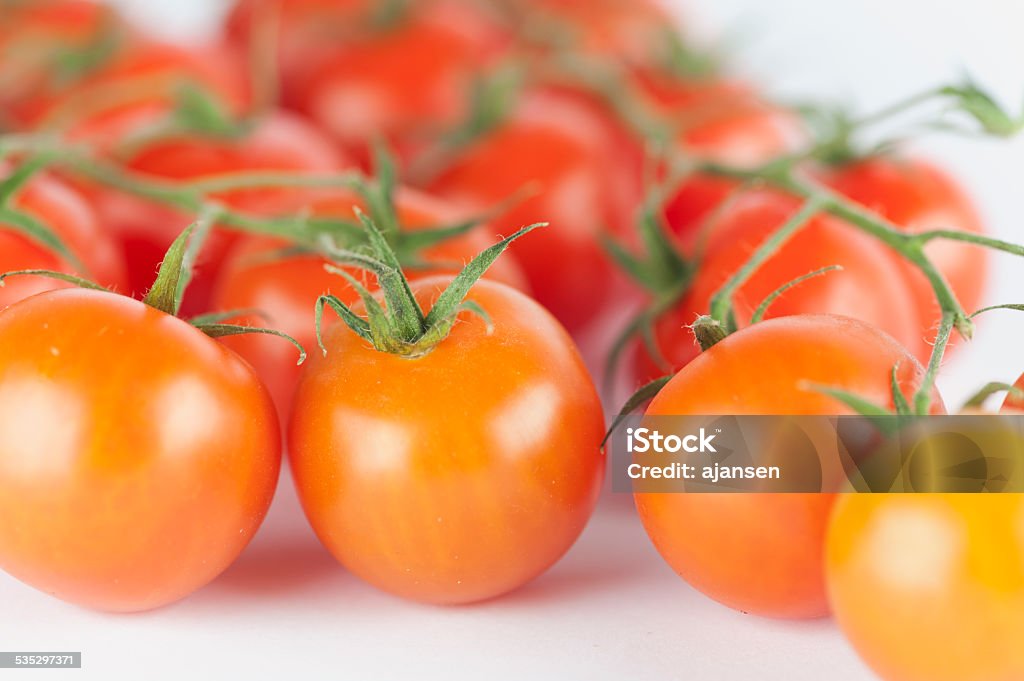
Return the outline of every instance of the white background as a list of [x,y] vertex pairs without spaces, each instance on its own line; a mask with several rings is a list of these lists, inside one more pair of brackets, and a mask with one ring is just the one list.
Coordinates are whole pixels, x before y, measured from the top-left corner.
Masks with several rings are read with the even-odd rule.
[[[745,616],[710,602],[678,579],[653,551],[624,499],[609,496],[579,543],[561,563],[536,582],[497,602],[460,609],[439,609],[408,604],[376,592],[344,573],[317,544],[303,519],[286,480],[265,527],[238,563],[212,585],[179,605],[133,617],[90,613],[50,599],[0,574],[0,650],[84,651],[83,671],[6,672],[36,678],[459,679],[515,680],[538,679],[654,679],[840,681],[871,678],[830,622],[782,623]],[[1024,41],[1019,40],[1024,4],[1011,0],[774,0],[710,0],[685,7],[687,22],[709,39],[737,29],[744,38],[736,56],[740,72],[757,77],[776,94],[798,98],[823,95],[871,109],[969,71],[1016,109],[1024,96]],[[1023,241],[1024,140],[1010,144],[933,139],[921,145],[925,153],[949,165],[975,195],[993,232],[1010,240]],[[941,384],[951,404],[988,380],[1014,380],[1024,369],[1024,314],[996,313],[981,323],[976,340],[950,362]],[[211,10],[221,7],[206,0],[121,0],[134,17],[171,36],[196,41],[209,34]],[[990,294],[991,302],[1024,302],[1024,263],[1000,257]]]

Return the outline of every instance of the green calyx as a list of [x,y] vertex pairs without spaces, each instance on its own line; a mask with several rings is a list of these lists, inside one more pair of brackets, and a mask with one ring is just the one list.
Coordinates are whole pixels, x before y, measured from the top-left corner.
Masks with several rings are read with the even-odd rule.
[[490,323],[487,312],[474,302],[465,300],[472,287],[515,240],[546,224],[531,225],[480,253],[458,274],[441,294],[429,312],[425,314],[414,294],[395,252],[373,220],[357,209],[357,214],[367,234],[372,253],[368,255],[348,250],[329,248],[331,259],[340,265],[353,267],[370,272],[376,277],[383,299],[383,305],[360,281],[339,267],[330,267],[331,271],[345,278],[358,294],[364,306],[366,317],[362,317],[334,295],[324,295],[317,301],[315,314],[318,343],[326,356],[327,350],[322,339],[322,324],[324,308],[331,307],[352,331],[370,343],[376,350],[411,359],[425,355],[448,336],[460,313],[468,311],[480,316]]

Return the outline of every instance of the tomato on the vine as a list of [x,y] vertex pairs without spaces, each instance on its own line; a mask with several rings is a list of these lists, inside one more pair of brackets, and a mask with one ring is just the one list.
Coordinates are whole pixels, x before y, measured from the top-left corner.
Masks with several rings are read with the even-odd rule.
[[[934,165],[917,159],[884,156],[868,158],[828,169],[823,173],[823,180],[837,191],[872,210],[908,232],[915,233],[931,230],[956,230],[978,235],[984,234],[984,227],[976,209],[964,191],[951,177]],[[987,276],[988,253],[983,247],[957,241],[937,240],[925,246],[925,252],[947,280],[965,310],[970,314],[981,306]],[[923,330],[934,329],[942,316],[932,288],[923,274],[902,257],[900,263],[913,293],[919,315],[918,325]]]
[[617,123],[586,100],[561,91],[534,91],[526,96],[510,117],[496,129],[459,154],[429,185],[431,191],[480,210],[519,194],[523,198],[490,224],[499,232],[508,233],[522,225],[540,221],[551,222],[551,228],[517,246],[515,253],[526,273],[536,298],[575,334],[604,309],[615,292],[616,269],[600,244],[600,234],[628,235],[640,194],[635,160],[623,153]]
[[[47,246],[5,223],[4,215],[0,214],[0,273],[19,270],[48,270],[93,277],[100,283],[111,288],[123,290],[127,287],[124,263],[116,243],[101,227],[91,206],[66,184],[51,176],[40,174],[30,179],[11,200],[9,208],[17,215],[22,214],[49,229],[80,262],[85,271],[77,270],[74,264]],[[20,277],[7,281],[0,289],[0,310],[35,293],[64,287],[64,283],[40,277]],[[0,177],[6,175],[6,169],[0,164]]]
[[[385,140],[403,160],[412,160],[435,136],[463,122],[468,112],[473,81],[501,49],[505,36],[489,17],[472,3],[447,0],[433,0],[426,2],[395,4],[395,16],[378,16],[388,3],[344,3],[326,10],[323,3],[276,3],[276,9],[284,18],[282,44],[305,58],[293,64],[294,57],[285,57],[281,91],[286,105],[304,114],[341,144],[342,148],[366,167],[370,166],[372,140]],[[268,3],[251,3],[245,13],[258,19],[260,11],[268,11]],[[313,26],[307,24],[316,17],[321,19]],[[300,44],[300,36],[306,36],[305,44]]]
[[[895,366],[898,386],[907,396],[919,388],[925,373],[921,365],[901,345],[877,328],[856,320],[830,315],[799,315],[760,322],[724,338],[682,369],[651,402],[647,415],[729,415],[733,414],[834,415],[851,413],[845,404],[821,391],[818,386],[847,391],[881,406],[894,407],[891,378]],[[788,618],[818,617],[828,613],[823,564],[827,523],[834,501],[834,494],[689,493],[665,494],[636,493],[635,500],[644,527],[660,554],[677,573],[705,594],[733,608],[759,615]],[[941,410],[941,401],[934,396],[934,409]]]
[[[329,260],[315,253],[285,253],[288,244],[278,239],[254,236],[240,239],[226,258],[213,294],[211,308],[216,311],[257,310],[277,329],[286,333],[308,348],[315,347],[314,303],[322,294],[332,293],[351,304],[359,299],[355,292],[340,276],[324,269]],[[270,391],[282,417],[287,417],[300,370],[295,362],[293,350],[276,339],[265,336],[250,335],[225,338],[224,342],[251,363]],[[482,229],[476,229],[408,255],[413,261],[407,275],[413,280],[440,274],[455,274],[474,256],[493,242]],[[461,217],[446,203],[413,190],[401,189],[395,195],[395,209],[399,229],[404,233],[458,225]],[[353,207],[369,211],[364,199],[354,193],[342,192],[311,200],[307,204],[293,206],[313,218],[327,218],[357,222]],[[506,256],[494,264],[484,277],[527,291],[525,276],[513,259]],[[251,316],[246,322],[259,321]]]
[[[302,373],[292,410],[288,442],[291,468],[305,513],[322,542],[351,572],[383,590],[418,601],[451,604],[488,600],[519,587],[551,567],[577,539],[595,506],[605,468],[600,446],[604,425],[599,397],[577,350],[564,328],[536,302],[504,284],[478,280],[489,264],[535,224],[480,253],[459,275],[431,277],[411,282],[381,275],[378,298],[362,290],[363,306],[350,307],[337,298],[325,300],[344,320],[325,329],[321,354]],[[394,262],[394,251],[376,239],[371,242],[378,262]]]
[[[237,174],[262,171],[271,172],[322,173],[335,172],[345,164],[327,140],[314,128],[298,117],[281,112],[261,117],[239,135],[223,136],[184,133],[152,141],[132,150],[124,160],[128,170],[144,178],[186,181],[196,180],[225,179]],[[137,293],[143,292],[168,246],[188,223],[189,217],[165,206],[117,190],[89,184],[91,196],[102,219],[121,242],[128,261],[131,290]],[[237,234],[227,229],[216,229],[207,242],[197,265],[197,275],[189,294],[188,306],[191,311],[204,311],[220,264]],[[242,189],[214,193],[211,197],[246,213],[257,214],[275,213],[278,205],[298,190],[268,187],[259,189]]]
[[69,289],[39,294],[0,312],[4,352],[0,354],[0,546],[0,566],[16,578],[57,597],[86,607],[114,611],[144,611],[179,600],[216,578],[241,552],[258,528],[274,494],[280,463],[280,428],[269,396],[247,363],[197,329],[137,300],[102,291]]
[[[1024,411],[1024,398],[1013,394],[1009,394],[1006,399],[1003,406],[1003,410],[1013,412],[1020,411]],[[1014,386],[1019,390],[1024,391],[1024,375],[1023,374]]]
[[837,504],[828,533],[827,569],[830,600],[839,625],[863,659],[886,681],[1013,681],[1024,677],[1024,569],[1024,494],[844,494]]
[[[779,298],[768,311],[768,318],[805,313],[833,313],[857,318],[880,327],[909,349],[919,359],[926,362],[929,350],[924,331],[918,325],[917,301],[912,297],[897,262],[898,257],[878,241],[831,216],[821,215],[812,218],[804,227],[779,248],[735,294],[732,301],[738,324],[746,325],[762,301],[779,287],[817,270],[838,265],[844,269],[828,272],[795,286]],[[646,345],[638,344],[635,359],[635,380],[638,385],[665,374],[667,367],[677,371],[700,353],[689,327],[699,315],[708,314],[713,295],[744,265],[754,251],[800,209],[800,201],[777,191],[759,190],[741,195],[719,213],[708,232],[708,242],[686,295],[654,322],[654,342],[661,357],[653,356]]]

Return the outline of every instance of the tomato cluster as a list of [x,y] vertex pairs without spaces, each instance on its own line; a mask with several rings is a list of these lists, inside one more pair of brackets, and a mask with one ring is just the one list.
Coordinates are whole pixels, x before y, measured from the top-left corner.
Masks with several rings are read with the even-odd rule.
[[[182,599],[216,577],[243,551],[272,502],[284,449],[306,516],[324,545],[349,571],[389,593],[428,603],[467,603],[501,596],[540,575],[572,547],[596,506],[604,477],[605,414],[593,377],[650,399],[647,415],[825,415],[893,413],[918,419],[947,411],[934,383],[946,347],[971,333],[973,314],[984,302],[990,249],[1022,254],[1022,248],[989,237],[971,200],[944,168],[886,145],[865,146],[860,123],[841,113],[809,118],[770,101],[751,84],[722,76],[714,58],[695,52],[657,2],[622,0],[238,0],[214,44],[188,48],[158,41],[104,5],[86,0],[0,1],[0,272],[0,442],[0,568],[57,598],[104,610],[141,611]],[[663,559],[694,587],[732,608],[769,617],[808,618],[832,613],[868,662],[889,679],[1012,679],[1024,677],[1022,515],[1018,498],[810,494],[635,494],[638,517]],[[1009,134],[1012,122],[973,85],[936,91],[990,133]],[[1004,411],[1024,410],[1021,389],[1011,389]],[[300,367],[287,338],[311,353]]]

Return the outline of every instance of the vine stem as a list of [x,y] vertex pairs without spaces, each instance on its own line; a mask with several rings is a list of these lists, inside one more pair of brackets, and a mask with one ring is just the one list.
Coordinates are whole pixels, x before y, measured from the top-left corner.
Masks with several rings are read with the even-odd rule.
[[[759,181],[803,199],[818,210],[832,215],[881,241],[900,254],[922,272],[930,283],[943,314],[950,313],[953,318],[953,326],[965,339],[973,336],[973,324],[944,277],[924,252],[924,245],[935,239],[967,241],[1012,254],[1024,256],[1024,247],[997,240],[948,230],[937,230],[917,234],[905,232],[881,216],[813,181],[800,176],[793,161],[788,160],[756,169],[740,169],[713,163],[702,163],[699,170],[708,174],[751,182]],[[770,248],[774,238],[755,254],[759,264],[772,255],[785,240],[781,239],[774,249]],[[728,302],[718,302],[718,314],[728,308]],[[796,231],[788,222],[779,232]],[[715,319],[723,320],[715,314]]]
[[939,370],[951,337],[955,322],[955,317],[953,313],[946,311],[943,315],[925,374],[920,386],[913,397],[913,405],[916,415],[927,415],[931,405],[931,393],[935,385]]
[[755,251],[753,255],[712,297],[710,305],[710,316],[724,325],[728,319],[734,294],[753,276],[763,263],[772,257],[791,237],[811,220],[824,206],[824,200],[817,196],[811,196],[793,216]]

